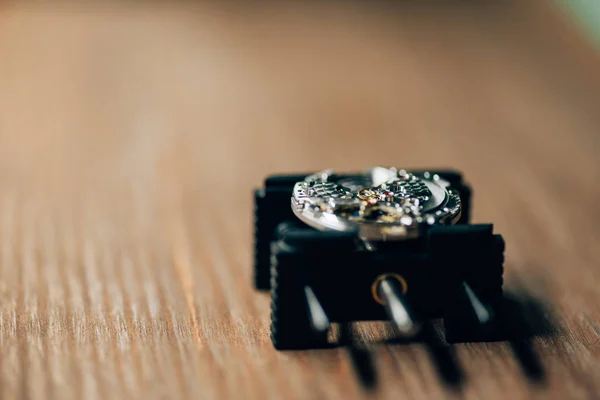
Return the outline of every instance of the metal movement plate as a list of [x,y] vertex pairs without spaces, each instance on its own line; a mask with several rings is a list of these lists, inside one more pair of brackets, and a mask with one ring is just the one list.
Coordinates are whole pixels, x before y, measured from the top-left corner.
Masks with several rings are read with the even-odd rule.
[[391,240],[402,240],[420,236],[428,226],[436,224],[454,224],[461,216],[461,202],[458,192],[449,187],[449,183],[437,175],[428,173],[416,174],[394,168],[373,167],[364,174],[352,175],[336,175],[331,169],[314,174],[295,184],[291,204],[294,213],[300,220],[317,229],[347,232],[355,232],[361,239],[378,241]]

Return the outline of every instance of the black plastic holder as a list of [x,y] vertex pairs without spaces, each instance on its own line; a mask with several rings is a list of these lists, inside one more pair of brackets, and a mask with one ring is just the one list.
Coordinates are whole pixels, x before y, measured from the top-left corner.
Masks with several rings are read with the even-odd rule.
[[416,239],[383,243],[374,251],[365,249],[353,234],[319,231],[301,223],[293,213],[290,204],[293,186],[309,174],[272,176],[266,179],[264,187],[255,192],[255,254],[254,283],[257,290],[271,290],[271,338],[275,347],[280,350],[320,348],[328,345],[326,332],[315,333],[310,321],[305,288],[310,287],[326,313],[330,321],[343,323],[387,319],[383,305],[377,301],[375,282],[383,276],[394,276],[403,281],[405,298],[419,320],[443,318],[447,342],[480,341],[494,340],[494,322],[483,325],[477,319],[464,288],[466,283],[491,314],[501,307],[503,278],[504,242],[501,236],[493,233],[492,224],[469,224],[471,189],[463,180],[460,173],[453,171],[429,171],[445,179],[460,193],[463,209],[461,217],[457,224],[430,227],[425,235]]

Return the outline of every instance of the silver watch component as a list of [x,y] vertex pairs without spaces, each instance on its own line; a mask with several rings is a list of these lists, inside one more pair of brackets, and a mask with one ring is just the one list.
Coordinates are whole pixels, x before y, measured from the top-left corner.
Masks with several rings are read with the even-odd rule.
[[439,224],[454,224],[461,216],[461,203],[459,193],[450,187],[449,183],[437,175],[429,173],[415,174],[402,169],[375,167],[362,174],[350,175],[337,175],[330,169],[309,176],[295,184],[291,201],[292,210],[300,220],[317,229],[356,233],[361,239],[369,241],[402,240],[420,236],[428,226]]

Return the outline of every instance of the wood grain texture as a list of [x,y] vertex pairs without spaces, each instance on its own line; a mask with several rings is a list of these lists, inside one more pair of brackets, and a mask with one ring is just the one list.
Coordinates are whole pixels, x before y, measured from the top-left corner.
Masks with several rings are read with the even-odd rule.
[[[359,398],[600,398],[600,193],[599,188],[600,58],[561,15],[537,1],[474,1],[422,6],[330,3],[324,6],[224,3],[220,6],[152,3],[25,6],[4,4],[0,9],[0,392],[5,399],[322,398],[342,399]],[[384,345],[390,331],[381,323],[356,326],[357,349],[275,353],[268,338],[269,297],[251,289],[251,191],[268,173],[306,171],[330,167],[349,169],[372,165],[449,166],[463,170],[475,189],[474,221],[494,222],[507,241],[505,288],[524,304],[527,324],[549,326],[525,342],[458,345],[436,350],[421,344]]]

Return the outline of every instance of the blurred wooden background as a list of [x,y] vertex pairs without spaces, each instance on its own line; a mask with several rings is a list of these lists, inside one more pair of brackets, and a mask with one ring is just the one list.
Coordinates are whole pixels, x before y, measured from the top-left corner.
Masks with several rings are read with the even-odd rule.
[[[600,189],[600,57],[564,15],[541,0],[408,3],[315,2],[298,4],[224,2],[215,4],[107,3],[0,6],[0,392],[5,399],[248,398],[482,398],[600,398]],[[269,297],[251,289],[251,191],[269,173],[327,168],[354,169],[377,164],[403,166],[448,166],[462,169],[475,188],[474,221],[494,222],[507,241],[506,290],[523,301],[532,339],[516,343],[466,344],[431,352],[424,344],[385,345],[389,332],[384,324],[360,324],[356,329],[357,353],[344,348],[277,354],[268,339]]]

